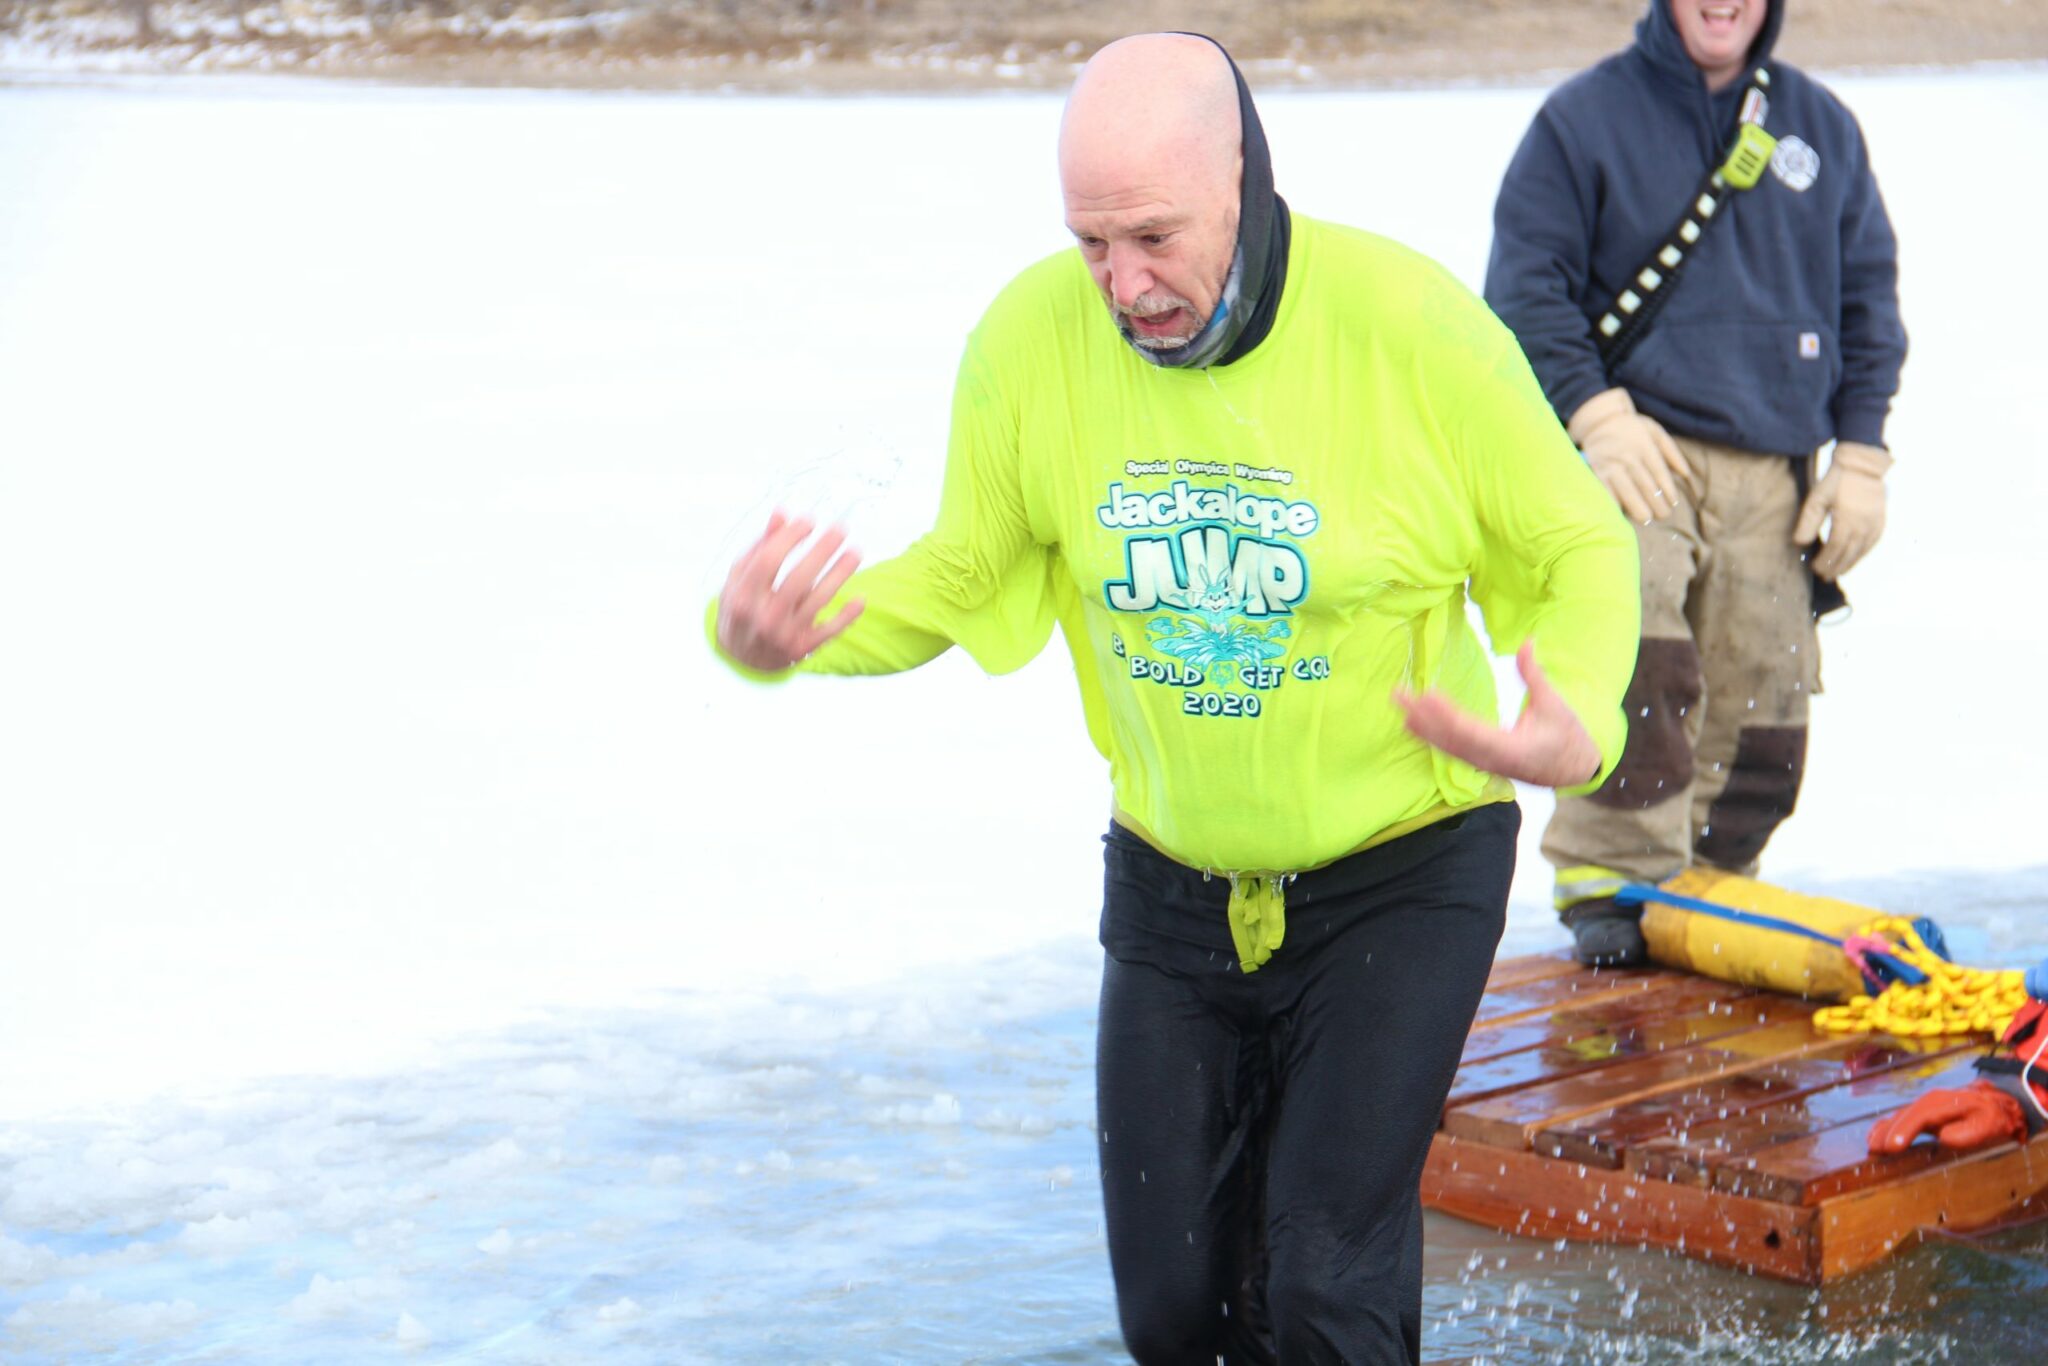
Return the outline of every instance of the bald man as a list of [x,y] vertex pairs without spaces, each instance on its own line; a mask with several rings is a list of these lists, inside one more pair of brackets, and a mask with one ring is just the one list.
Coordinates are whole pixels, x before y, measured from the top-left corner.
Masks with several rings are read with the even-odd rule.
[[[1437,265],[1385,239],[1296,216],[1275,193],[1265,139],[1244,81],[1218,45],[1191,35],[1147,35],[1114,43],[1088,63],[1069,101],[1058,141],[1066,223],[1078,246],[1028,268],[998,296],[966,343],[937,525],[901,556],[858,572],[841,532],[779,517],[734,568],[705,622],[719,654],[749,678],[911,669],[957,644],[993,673],[1021,667],[1060,626],[1072,655],[1091,737],[1110,765],[1098,1070],[1099,1148],[1111,1263],[1126,1346],[1139,1362],[1419,1360],[1422,1166],[1501,931],[1519,821],[1511,780],[1589,790],[1620,754],[1638,611],[1634,536],[1555,420],[1510,333]],[[1491,669],[1465,612],[1470,593],[1498,650],[1517,652],[1529,699],[1511,728],[1497,724]]]

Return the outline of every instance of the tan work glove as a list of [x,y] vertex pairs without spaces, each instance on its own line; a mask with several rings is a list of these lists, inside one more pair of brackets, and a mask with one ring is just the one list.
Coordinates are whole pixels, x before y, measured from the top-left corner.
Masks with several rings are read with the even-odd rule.
[[1698,497],[1693,472],[1667,432],[1654,419],[1638,413],[1628,392],[1618,387],[1601,392],[1582,404],[1570,417],[1567,430],[1593,470],[1633,522],[1643,525],[1668,516],[1677,507],[1676,489],[1681,485]]
[[1851,442],[1837,442],[1826,473],[1807,496],[1791,536],[1795,545],[1806,546],[1819,534],[1824,519],[1829,525],[1826,540],[1810,566],[1816,575],[1833,581],[1849,570],[1878,542],[1884,528],[1886,496],[1883,479],[1894,460],[1882,448]]

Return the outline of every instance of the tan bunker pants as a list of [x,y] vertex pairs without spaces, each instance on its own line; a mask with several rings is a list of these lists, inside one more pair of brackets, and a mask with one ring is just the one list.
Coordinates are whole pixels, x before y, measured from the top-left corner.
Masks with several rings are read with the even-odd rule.
[[1561,798],[1542,842],[1542,853],[1558,868],[1559,906],[1612,889],[1612,872],[1655,883],[1696,861],[1731,871],[1751,872],[1771,833],[1794,809],[1805,758],[1809,698],[1820,685],[1808,571],[1790,537],[1800,505],[1792,460],[1676,437],[1702,493],[1697,502],[1686,495],[1671,517],[1640,527],[1643,639],[1625,704],[1630,730],[1622,759],[1603,787],[1585,797]]

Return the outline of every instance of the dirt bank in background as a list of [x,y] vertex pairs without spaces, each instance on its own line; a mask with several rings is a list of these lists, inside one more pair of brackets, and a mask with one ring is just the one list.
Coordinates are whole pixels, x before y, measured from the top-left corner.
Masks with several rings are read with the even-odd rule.
[[[1265,3],[1134,0],[615,0],[0,0],[0,75],[8,71],[292,71],[418,81],[557,86],[628,86],[826,92],[1055,88],[1067,84],[1078,61],[1110,37],[1155,28],[1199,29],[1226,41],[1260,85],[1354,86],[1539,79],[1579,67],[1626,44],[1642,0],[1269,0]],[[1790,61],[1827,70],[2048,60],[2048,4],[2038,0],[1795,0],[1780,51]]]

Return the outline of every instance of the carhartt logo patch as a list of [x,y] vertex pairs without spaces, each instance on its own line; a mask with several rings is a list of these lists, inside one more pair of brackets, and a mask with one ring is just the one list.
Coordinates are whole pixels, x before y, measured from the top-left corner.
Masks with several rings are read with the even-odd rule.
[[1778,139],[1769,167],[1773,174],[1792,190],[1803,192],[1815,184],[1820,168],[1820,160],[1817,151],[1795,135]]
[[1819,334],[1812,332],[1804,332],[1799,335],[1798,342],[1799,355],[1803,359],[1817,359],[1821,352]]

